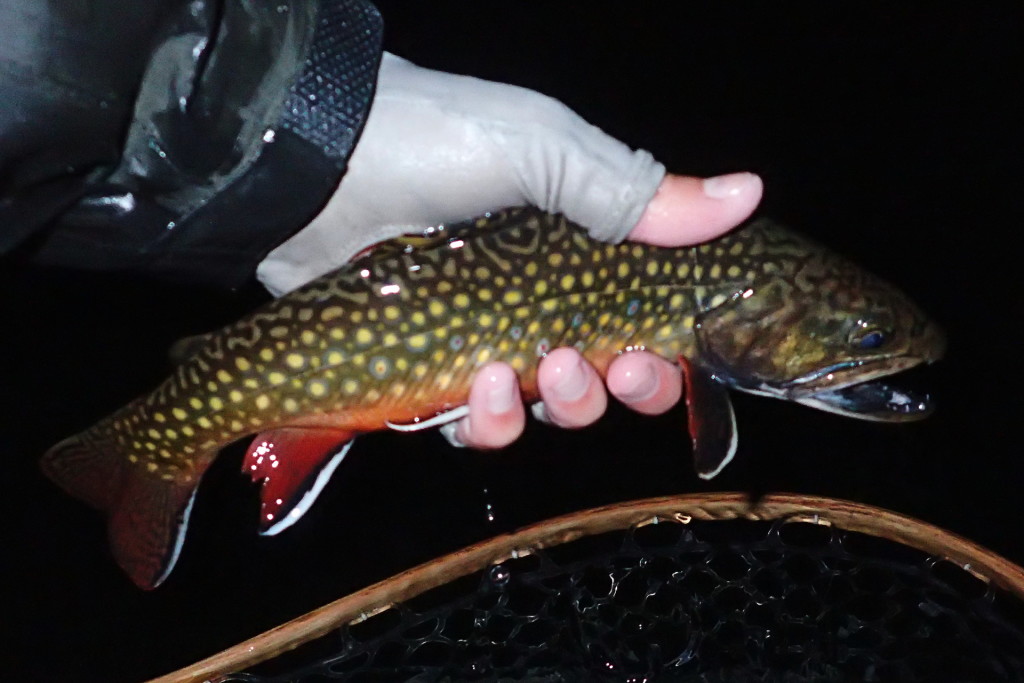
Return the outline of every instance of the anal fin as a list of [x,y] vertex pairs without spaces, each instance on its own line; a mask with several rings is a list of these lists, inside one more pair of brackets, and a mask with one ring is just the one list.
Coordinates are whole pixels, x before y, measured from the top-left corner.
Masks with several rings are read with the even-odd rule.
[[254,482],[261,482],[260,534],[274,535],[294,524],[309,509],[351,446],[353,433],[344,429],[284,427],[259,434],[250,445],[243,462],[243,472],[248,474]]
[[689,432],[693,443],[694,465],[698,475],[704,479],[712,479],[734,458],[737,447],[737,433],[734,413],[726,386],[716,381],[712,376],[696,367],[685,357],[679,356],[679,362],[683,372]]

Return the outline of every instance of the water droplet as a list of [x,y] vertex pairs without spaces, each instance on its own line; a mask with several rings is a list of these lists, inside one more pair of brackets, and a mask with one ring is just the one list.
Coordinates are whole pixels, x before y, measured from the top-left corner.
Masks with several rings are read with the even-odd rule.
[[502,588],[508,584],[511,578],[511,572],[505,567],[499,564],[492,567],[489,573],[489,578],[491,582],[500,588]]
[[199,60],[209,41],[204,37],[193,46],[192,52],[192,56],[193,60]]
[[166,159],[167,155],[158,142],[154,139],[150,139],[148,142],[148,147],[158,155],[161,159]]

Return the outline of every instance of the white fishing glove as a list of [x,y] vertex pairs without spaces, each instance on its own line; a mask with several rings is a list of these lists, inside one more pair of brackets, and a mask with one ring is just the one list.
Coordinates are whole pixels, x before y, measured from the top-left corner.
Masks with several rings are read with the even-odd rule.
[[258,278],[274,295],[282,295],[343,264],[366,247],[400,234],[419,232],[429,226],[468,219],[492,210],[528,204],[553,212],[563,213],[604,241],[620,241],[634,228],[665,175],[665,168],[646,151],[634,151],[587,122],[558,101],[527,89],[422,68],[385,52],[380,68],[376,93],[365,127],[339,188],[319,215],[306,227],[270,253],[257,269]]

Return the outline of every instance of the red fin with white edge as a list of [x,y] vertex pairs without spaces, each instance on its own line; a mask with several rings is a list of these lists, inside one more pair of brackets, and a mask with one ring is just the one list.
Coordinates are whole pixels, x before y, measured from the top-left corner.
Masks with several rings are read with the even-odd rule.
[[168,576],[176,563],[183,545],[198,482],[168,482],[135,470],[128,478],[121,500],[111,514],[108,531],[115,559],[137,585],[147,590],[158,587]]
[[274,535],[295,523],[311,506],[351,446],[353,433],[342,429],[287,427],[260,433],[250,445],[243,462],[243,472],[249,475],[254,482],[261,482],[260,534]]
[[108,513],[108,534],[115,559],[137,585],[145,589],[155,588],[165,579],[173,568],[182,547],[191,506],[203,467],[191,477],[166,480],[137,464],[131,464],[123,453],[119,452],[116,445],[106,440],[95,440],[85,434],[70,438],[56,445],[45,454],[41,462],[44,473],[69,493]]
[[711,375],[694,366],[688,359],[680,355],[679,362],[683,374],[689,430],[693,445],[694,466],[699,476],[704,479],[710,479],[717,475],[734,457],[737,447],[737,435],[735,419],[727,387],[714,379]]

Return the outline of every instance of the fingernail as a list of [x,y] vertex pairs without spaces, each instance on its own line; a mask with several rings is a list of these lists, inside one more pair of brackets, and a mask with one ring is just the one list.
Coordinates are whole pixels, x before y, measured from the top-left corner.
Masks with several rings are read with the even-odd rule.
[[487,408],[489,412],[495,415],[505,414],[511,410],[519,399],[517,390],[514,382],[509,382],[493,375],[490,379],[492,383],[487,392]]
[[650,365],[644,364],[639,370],[627,372],[625,376],[626,386],[625,390],[619,392],[618,396],[620,399],[628,402],[645,400],[654,395],[658,387],[657,377],[653,369]]
[[707,178],[702,181],[703,192],[706,196],[716,199],[729,199],[737,196],[753,185],[757,176],[748,172],[740,172]]
[[573,365],[560,369],[560,375],[551,388],[558,400],[567,401],[575,401],[583,396],[589,386],[589,378],[584,370],[583,361],[577,361]]

